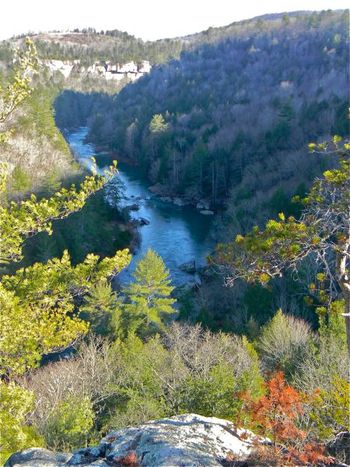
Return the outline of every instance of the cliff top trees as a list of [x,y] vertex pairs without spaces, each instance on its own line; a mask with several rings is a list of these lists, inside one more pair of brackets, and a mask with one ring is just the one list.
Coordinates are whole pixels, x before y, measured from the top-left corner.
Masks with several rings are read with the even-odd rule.
[[17,108],[31,93],[31,86],[32,76],[38,71],[38,63],[35,45],[31,40],[27,39],[25,45],[27,46],[22,50],[16,50],[16,61],[12,78],[5,87],[4,89],[0,86],[0,142],[6,141],[10,133],[9,131],[3,131],[5,123]]
[[295,272],[306,257],[312,257],[321,272],[316,276],[322,287],[318,296],[327,307],[335,297],[341,296],[344,302],[348,349],[350,353],[350,277],[349,273],[350,257],[350,143],[341,143],[341,137],[335,136],[331,144],[310,144],[311,152],[334,152],[338,158],[338,167],[324,172],[322,178],[316,179],[307,197],[303,200],[304,208],[301,218],[297,220],[293,217],[286,218],[281,212],[278,220],[269,220],[264,231],[256,227],[245,236],[238,235],[235,241],[227,245],[221,245],[218,249],[218,257],[228,268],[227,284],[232,285],[236,279],[241,278],[251,282],[258,281],[264,285],[274,277],[280,276],[286,268]]

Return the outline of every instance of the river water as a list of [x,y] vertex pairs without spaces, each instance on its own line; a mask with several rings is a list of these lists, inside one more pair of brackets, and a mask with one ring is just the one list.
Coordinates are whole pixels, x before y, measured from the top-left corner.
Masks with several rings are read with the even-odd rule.
[[[131,219],[146,219],[150,224],[138,227],[141,241],[139,246],[128,269],[122,272],[117,278],[122,282],[128,282],[137,262],[145,253],[150,248],[157,252],[163,259],[170,272],[173,284],[180,285],[194,280],[194,276],[183,271],[179,266],[191,261],[195,261],[197,267],[205,266],[206,262],[206,257],[210,252],[215,244],[213,234],[213,217],[200,214],[194,207],[186,206],[177,206],[170,202],[166,202],[155,196],[148,189],[149,182],[142,176],[138,168],[124,164],[118,162],[118,174],[111,183],[118,186],[120,193],[116,201],[117,205],[121,208],[135,204],[139,205],[139,210],[130,212]],[[100,170],[109,165],[111,158],[105,153],[96,151],[95,147],[91,144],[84,142],[87,132],[87,128],[83,127],[78,130],[68,134],[67,140],[78,162],[88,168],[92,166],[91,157],[94,156]]]

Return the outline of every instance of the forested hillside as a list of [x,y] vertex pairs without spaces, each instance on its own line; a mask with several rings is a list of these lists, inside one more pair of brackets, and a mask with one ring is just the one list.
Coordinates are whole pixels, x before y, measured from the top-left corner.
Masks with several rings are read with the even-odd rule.
[[[29,34],[36,46],[41,59],[80,60],[81,64],[89,65],[97,61],[111,60],[112,61],[122,63],[132,60],[136,61],[145,60],[149,60],[153,63],[158,63],[163,62],[172,57],[177,57],[185,45],[185,41],[181,39],[165,39],[154,41],[146,42],[131,35],[125,32],[116,30],[97,32],[93,27],[81,30],[77,29],[69,33],[56,32],[36,34]],[[2,43],[0,47],[0,60],[8,59],[11,55],[10,48],[14,43],[18,45],[23,42],[25,36],[16,37]]]
[[[121,438],[114,430],[186,413],[225,418],[221,431],[240,443],[247,441],[246,428],[259,435],[247,457],[214,446],[208,458],[203,448],[208,442],[208,422],[200,422],[204,443],[198,444],[198,431],[185,415],[186,432],[175,449],[166,433],[166,448],[180,459],[170,465],[183,466],[183,447],[220,466],[341,465],[349,462],[349,433],[350,277],[350,146],[347,114],[349,105],[348,12],[323,12],[264,16],[182,38],[145,43],[117,30],[98,33],[92,30],[35,35],[33,41],[20,38],[0,45],[0,362],[0,465],[100,465],[159,466],[158,456],[148,463],[150,450],[138,448],[144,433],[129,428]],[[70,81],[39,68],[40,59],[74,60],[78,57],[85,63],[98,60],[151,60],[158,65],[132,85],[128,84],[114,95],[100,92],[100,80]],[[191,257],[207,241],[203,219],[212,221],[212,250],[204,266]],[[105,172],[89,175],[75,161],[64,134],[82,165],[95,151]],[[136,175],[122,178],[124,164],[108,166],[114,156],[130,162],[142,182],[138,190]],[[132,259],[132,246],[149,244],[146,236],[155,238],[155,244]],[[171,274],[176,267],[185,273],[185,283],[177,284]],[[147,441],[158,451],[164,451],[153,431]],[[179,433],[179,419],[164,422],[172,432]],[[165,243],[174,246],[163,259],[157,249]],[[174,250],[184,251],[187,263],[177,263]],[[210,432],[222,446],[216,427],[210,421]],[[109,451],[115,441],[124,445],[124,451]],[[21,46],[14,56],[9,53],[9,45]],[[136,259],[126,279],[120,275]],[[82,126],[96,146],[87,144]],[[184,205],[198,202],[203,210]],[[65,454],[51,454],[45,449],[59,450]],[[96,92],[76,93],[77,87]],[[44,448],[15,453],[35,446]],[[293,204],[288,196],[298,194]],[[162,238],[162,229],[171,234]]]
[[[347,62],[348,56],[348,12],[328,12],[259,18],[216,30],[210,30],[200,36],[199,46],[182,54],[180,59],[157,67],[147,76],[122,90],[101,113],[96,113],[91,125],[90,136],[93,142],[106,144],[117,153],[139,163],[143,167],[152,183],[161,183],[160,189],[193,200],[208,198],[213,206],[225,202],[236,226],[244,229],[265,218],[270,212],[278,212],[292,193],[303,190],[321,170],[323,162],[306,155],[307,142],[335,134],[348,134],[347,106],[349,82]],[[207,43],[203,44],[203,37],[207,37]]]

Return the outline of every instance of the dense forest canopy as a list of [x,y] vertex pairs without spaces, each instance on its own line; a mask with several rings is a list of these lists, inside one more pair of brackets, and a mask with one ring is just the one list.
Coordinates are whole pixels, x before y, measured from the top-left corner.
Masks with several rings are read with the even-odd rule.
[[[313,159],[304,155],[307,142],[333,134],[347,135],[348,131],[347,115],[349,79],[347,63],[348,55],[348,14],[344,12],[323,12],[311,15],[281,16],[271,19],[259,19],[231,26],[226,29],[206,32],[213,40],[183,53],[179,59],[157,67],[147,76],[122,90],[102,113],[97,112],[90,126],[90,137],[94,142],[106,144],[118,153],[138,162],[144,169],[153,183],[159,183],[190,199],[208,198],[213,206],[227,200],[229,208],[235,206],[234,220],[241,228],[249,225],[248,218],[256,219],[268,211],[264,203],[278,210],[280,201],[310,182],[321,170]],[[160,114],[166,125],[165,131],[152,131],[151,119]]]

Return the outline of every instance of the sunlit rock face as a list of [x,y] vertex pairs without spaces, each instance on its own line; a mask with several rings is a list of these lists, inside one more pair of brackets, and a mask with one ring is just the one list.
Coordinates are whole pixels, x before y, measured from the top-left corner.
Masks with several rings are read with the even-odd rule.
[[152,421],[136,427],[131,427],[111,432],[102,440],[98,446],[81,449],[70,455],[53,453],[44,449],[37,448],[29,449],[13,455],[6,463],[5,467],[25,466],[30,467],[60,467],[74,465],[102,466],[113,465],[132,465],[162,467],[207,466],[222,466],[226,459],[234,457],[243,460],[249,455],[255,443],[262,443],[266,441],[249,431],[237,428],[229,421],[216,418],[205,417],[193,414],[185,414],[170,418]]

